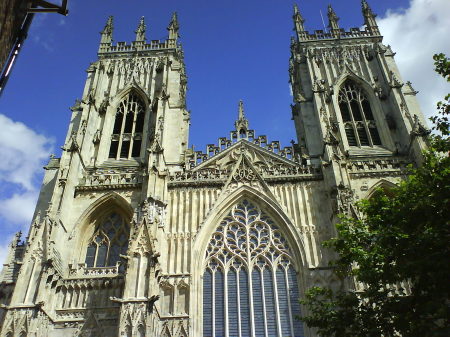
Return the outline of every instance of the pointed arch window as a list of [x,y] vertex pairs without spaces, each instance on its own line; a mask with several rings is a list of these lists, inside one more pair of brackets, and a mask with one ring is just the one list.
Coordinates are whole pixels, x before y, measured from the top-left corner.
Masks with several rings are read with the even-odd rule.
[[339,91],[338,101],[344,125],[345,132],[349,146],[355,146],[359,147],[368,146],[372,147],[382,145],[376,124],[368,98],[360,87],[354,82],[350,80],[347,80]]
[[298,283],[288,245],[278,228],[270,218],[260,209],[247,200],[243,200],[232,208],[230,212],[221,222],[210,240],[206,253],[206,265],[203,277],[203,337],[245,337],[252,336],[263,337],[281,336],[304,337],[302,322],[295,318],[300,312]]
[[111,138],[111,143],[110,147],[109,158],[118,159],[129,159],[135,157],[140,157],[141,146],[142,144],[144,123],[145,111],[145,105],[142,99],[134,92],[130,92],[119,104],[116,112],[114,125]]
[[122,216],[117,213],[113,212],[101,221],[88,244],[85,261],[87,267],[100,267],[115,266],[120,259],[120,254],[126,254],[128,247],[128,243],[130,230],[129,225]]

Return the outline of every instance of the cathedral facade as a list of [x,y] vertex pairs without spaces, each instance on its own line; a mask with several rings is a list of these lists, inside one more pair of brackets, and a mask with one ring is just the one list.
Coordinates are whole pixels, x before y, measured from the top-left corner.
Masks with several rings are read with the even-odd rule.
[[322,247],[321,243],[334,236],[339,214],[359,216],[355,202],[370,195],[378,187],[389,189],[404,178],[407,164],[419,165],[427,131],[411,83],[402,81],[390,46],[384,45],[373,12],[364,0],[361,7],[366,28],[342,29],[332,8],[328,8],[329,31],[307,32],[298,7],[294,8],[295,35],[292,39],[289,73],[293,93],[292,116],[298,140],[286,148],[251,129],[242,102],[238,104],[234,126],[228,137],[221,137],[204,152],[188,147],[190,115],[185,102],[187,77],[178,36],[178,19],[174,14],[168,27],[168,38],[163,41],[146,41],[144,20],[140,20],[133,43],[112,43],[113,22],[111,17],[102,31],[97,61],[89,66],[82,98],[71,108],[72,115],[61,158],[52,157],[46,166],[44,180],[28,235],[22,240],[19,233],[10,245],[10,253],[0,276],[0,335],[5,337],[116,336],[210,337],[317,336],[297,318],[305,310],[298,301],[310,286],[328,286],[334,289],[358,289],[351,280],[339,280],[328,266],[335,253]]

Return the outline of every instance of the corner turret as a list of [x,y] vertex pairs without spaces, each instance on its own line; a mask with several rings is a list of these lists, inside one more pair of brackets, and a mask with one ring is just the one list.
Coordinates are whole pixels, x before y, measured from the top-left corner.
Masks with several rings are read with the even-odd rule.
[[300,41],[304,38],[306,33],[304,25],[305,20],[303,18],[301,14],[297,5],[298,4],[294,4],[294,13],[293,17],[294,23],[294,28],[296,32],[298,40]]
[[136,42],[145,42],[146,40],[146,27],[144,19],[144,17],[141,17],[139,24],[136,31],[135,30],[136,36]]
[[101,39],[99,49],[99,53],[108,50],[112,43],[113,23],[113,16],[109,16],[105,26],[102,32],[100,32],[101,35]]
[[328,13],[327,13],[329,21],[329,25],[328,26],[332,35],[335,37],[339,36],[340,34],[340,28],[338,23],[339,19],[332,7],[331,5],[332,4],[328,5]]
[[171,20],[167,29],[169,33],[168,39],[170,39],[177,40],[179,36],[178,33],[179,29],[179,25],[178,21],[177,14],[175,11],[172,16]]
[[362,11],[364,18],[364,22],[367,30],[373,35],[380,35],[380,33],[375,17],[376,19],[376,13],[375,15],[366,0],[362,0],[361,5],[362,3]]

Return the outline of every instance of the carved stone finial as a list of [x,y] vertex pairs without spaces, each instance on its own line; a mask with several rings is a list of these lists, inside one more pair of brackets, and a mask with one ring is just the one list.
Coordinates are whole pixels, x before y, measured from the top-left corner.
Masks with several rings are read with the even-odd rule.
[[21,240],[22,232],[23,231],[18,231],[14,236],[14,238],[11,243],[12,248],[13,247],[17,247],[19,244]]
[[113,17],[109,16],[104,28],[100,33],[101,34],[101,38],[99,52],[107,50],[112,41],[113,27]]
[[301,14],[297,5],[298,4],[294,4],[294,13],[293,17],[294,23],[294,27],[297,33],[298,34],[305,31],[304,24],[305,21]]
[[366,13],[369,14],[373,15],[373,13],[367,1],[366,0],[362,0],[361,2],[363,13],[366,14]]
[[240,120],[245,118],[244,113],[243,101],[241,99],[239,102],[239,114],[238,119]]
[[139,24],[136,31],[135,30],[136,36],[136,41],[145,41],[146,39],[145,32],[146,34],[146,27],[143,15],[140,20]]
[[368,31],[374,35],[378,35],[380,34],[376,21],[376,13],[375,15],[366,0],[362,0],[361,3],[362,9],[362,13],[364,17],[364,21]]
[[241,131],[245,132],[248,130],[249,124],[248,126],[248,121],[245,116],[244,111],[244,107],[243,102],[244,101],[240,100],[238,106],[238,119],[236,120],[235,125],[236,131],[241,132]]
[[102,36],[103,34],[108,35],[112,35],[113,29],[113,16],[109,16],[106,23],[104,28],[102,32],[101,31]]
[[108,52],[110,49],[112,43],[113,27],[113,17],[109,16],[103,30],[100,32],[101,36],[100,44],[99,46],[98,53]]
[[175,39],[175,41],[178,37],[179,26],[177,14],[175,11],[172,16],[171,20],[167,29],[169,32],[169,39]]
[[332,31],[335,30],[339,30],[340,28],[338,23],[339,19],[331,5],[332,4],[328,5],[328,13],[327,13],[329,21],[329,27]]

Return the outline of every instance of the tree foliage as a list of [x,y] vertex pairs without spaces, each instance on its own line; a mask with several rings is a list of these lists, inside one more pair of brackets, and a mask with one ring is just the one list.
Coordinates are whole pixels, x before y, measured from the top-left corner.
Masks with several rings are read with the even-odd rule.
[[[438,103],[438,115],[431,118],[435,132],[430,138],[430,149],[424,153],[424,162],[419,168],[411,168],[407,179],[387,193],[380,189],[368,200],[364,200],[358,204],[363,215],[362,220],[341,216],[341,222],[337,225],[338,237],[327,241],[325,245],[334,249],[340,257],[332,263],[338,276],[355,280],[356,290],[333,292],[330,288],[310,288],[302,302],[307,307],[307,315],[301,318],[308,326],[316,328],[321,336],[361,336],[368,337],[391,336],[416,337],[421,336],[446,337],[450,336],[450,180],[449,102],[450,95],[446,95],[445,101]],[[436,71],[450,82],[450,59],[441,54],[434,56]]]

